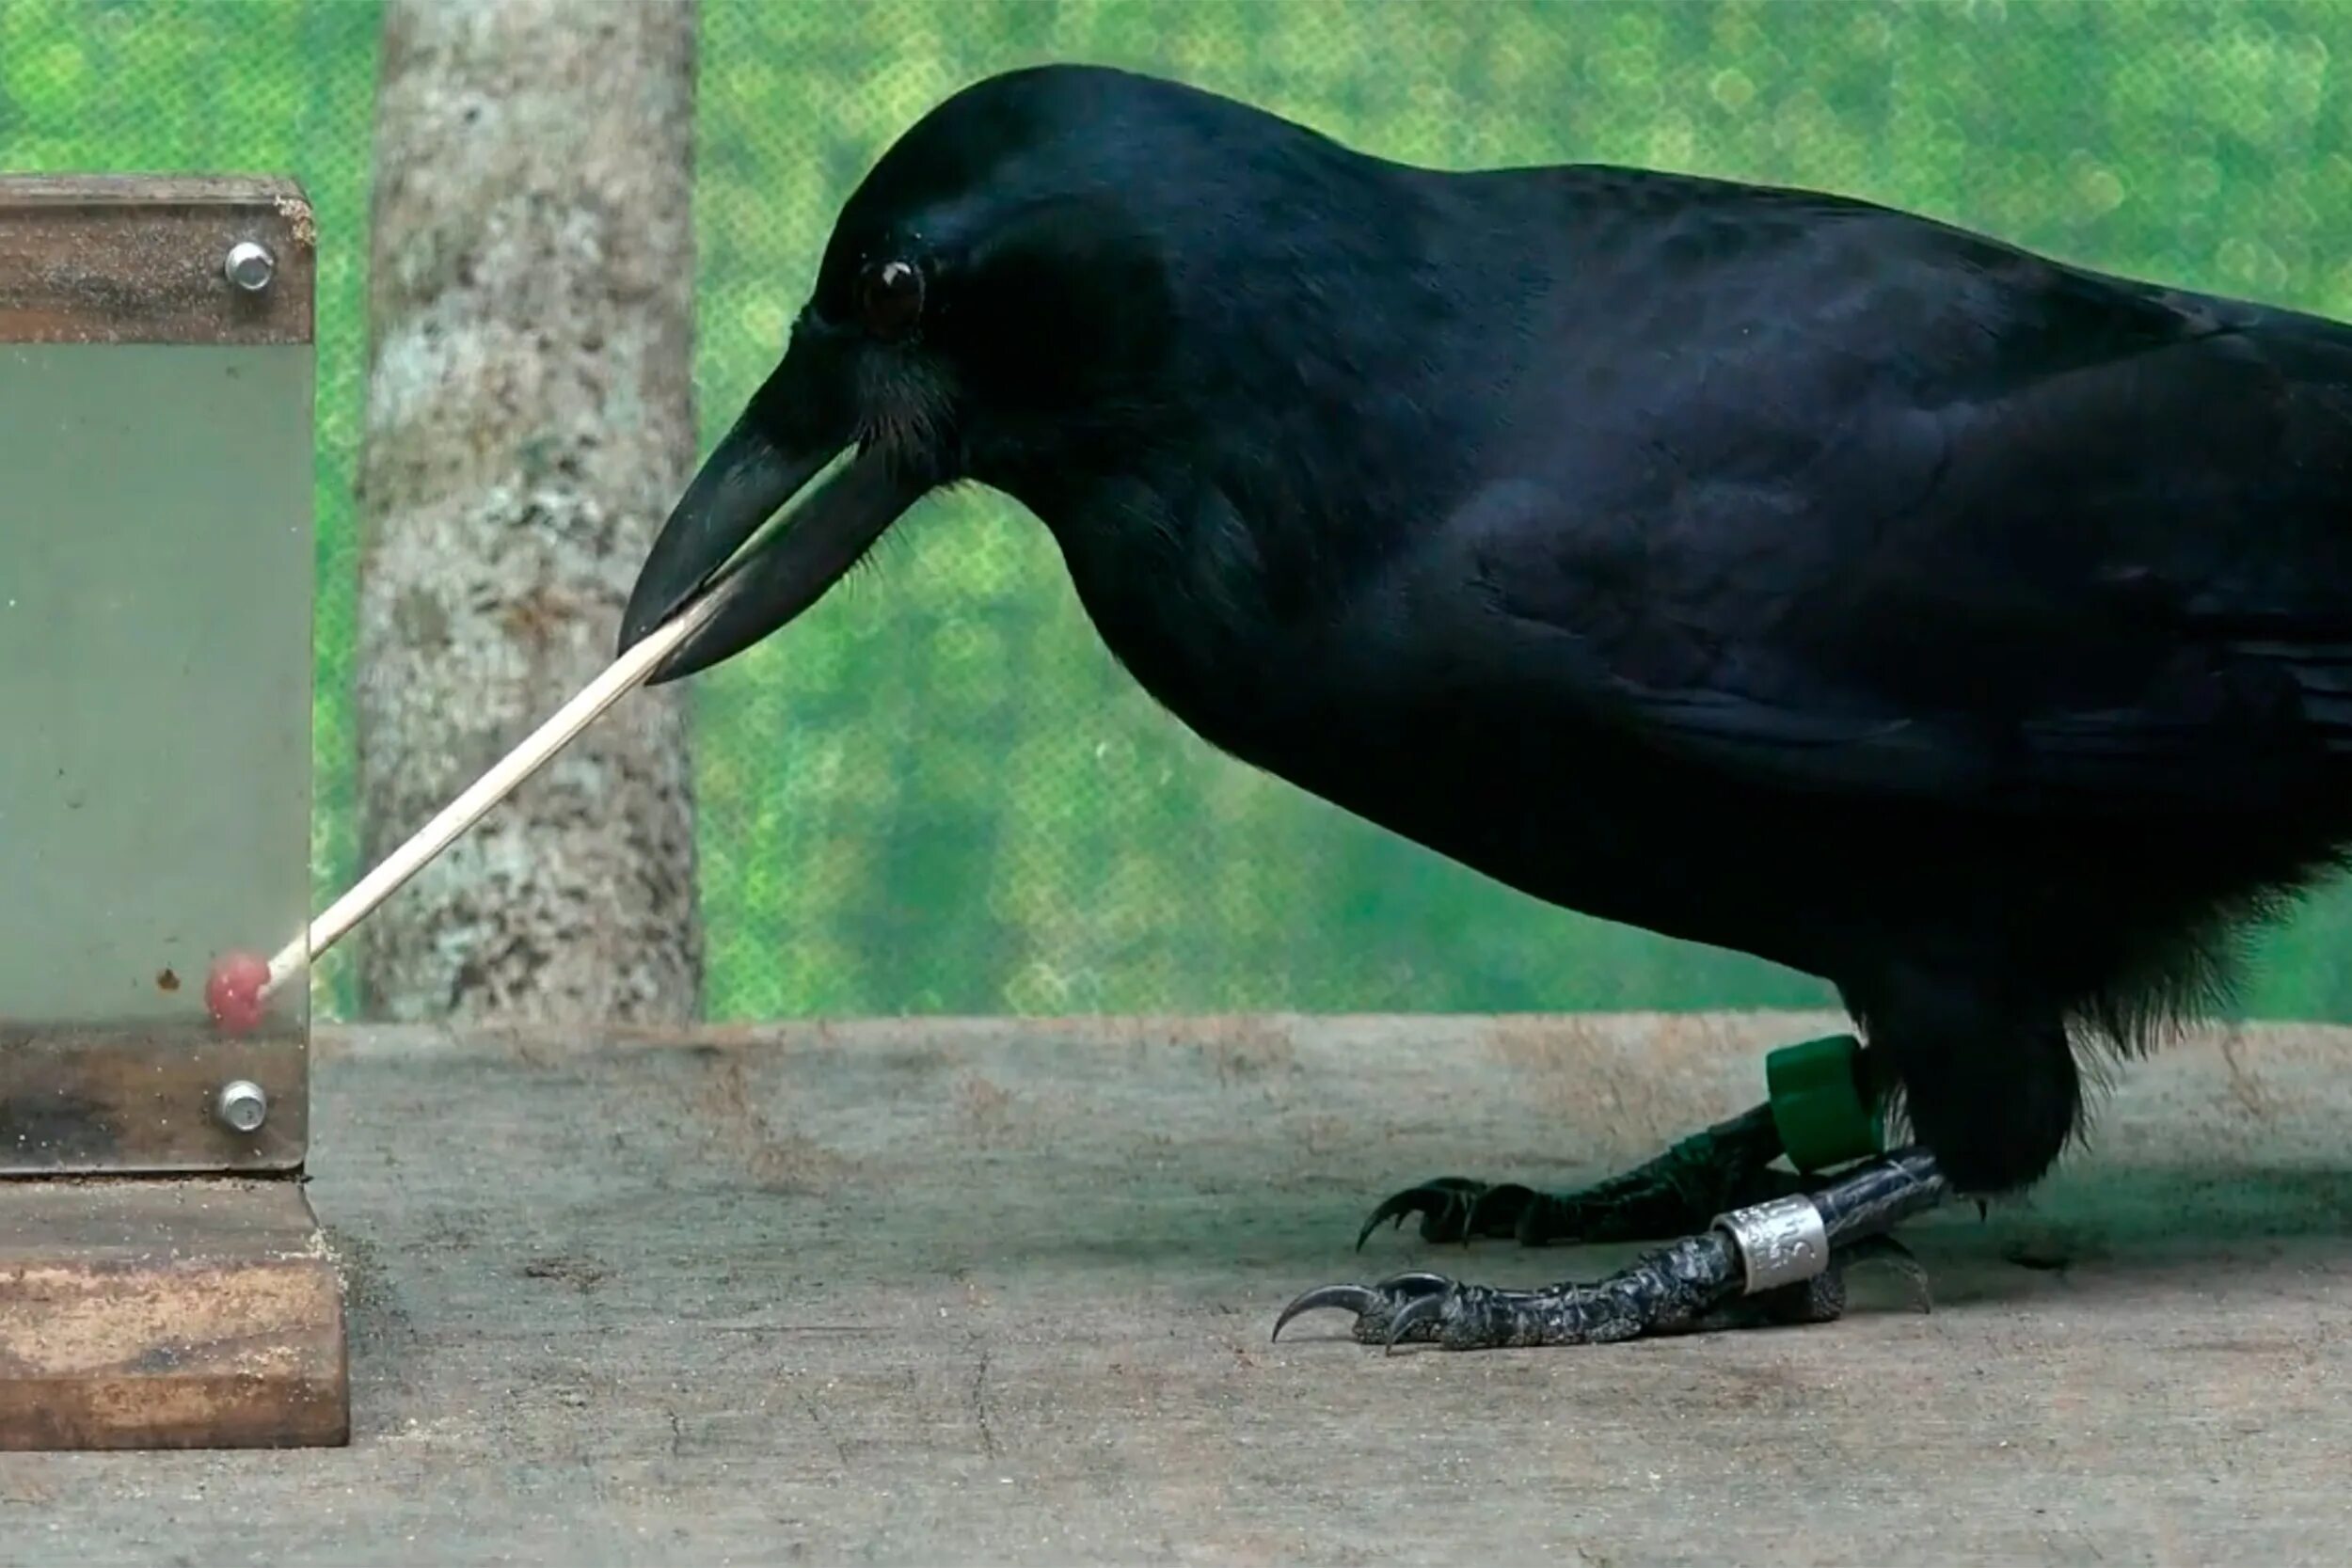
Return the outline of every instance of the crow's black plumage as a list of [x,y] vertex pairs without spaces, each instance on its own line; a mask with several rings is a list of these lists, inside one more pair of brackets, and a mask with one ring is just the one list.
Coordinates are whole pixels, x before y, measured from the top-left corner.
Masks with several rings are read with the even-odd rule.
[[[1373,158],[1272,115],[1186,87],[1109,70],[1057,66],[996,76],[949,98],[893,146],[846,203],[784,358],[680,502],[631,598],[623,641],[644,636],[845,447],[860,454],[750,561],[730,609],[663,672],[671,679],[731,656],[808,606],[926,490],[965,481],[1006,491],[1043,520],[1106,646],[1169,711],[1225,752],[1540,899],[1791,966],[1837,987],[1917,1140],[1910,1196],[2012,1191],[2042,1177],[2082,1124],[2084,1053],[2133,1050],[2220,991],[2242,925],[2337,865],[2352,837],[2352,329],[2307,314],[2101,276],[1923,218],[1834,196],[1594,166],[1438,173]],[[1522,1302],[1422,1282],[1347,1298],[1375,1329],[1469,1344],[1594,1336],[1536,1325]],[[1702,1278],[1684,1301],[1655,1278],[1631,1297],[1635,1329],[1693,1320],[1730,1287]],[[1457,1229],[1494,1228],[1475,1183],[1402,1199]]]

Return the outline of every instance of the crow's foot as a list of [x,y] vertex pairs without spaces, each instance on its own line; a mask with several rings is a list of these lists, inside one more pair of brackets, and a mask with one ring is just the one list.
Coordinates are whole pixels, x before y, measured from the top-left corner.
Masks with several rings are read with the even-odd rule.
[[1725,1223],[1655,1250],[1606,1279],[1520,1291],[1462,1283],[1436,1274],[1410,1272],[1373,1285],[1328,1285],[1301,1294],[1277,1319],[1275,1333],[1303,1312],[1327,1307],[1355,1312],[1354,1338],[1367,1344],[1430,1342],[1458,1350],[1613,1342],[1647,1336],[1835,1321],[1844,1313],[1846,1268],[1867,1260],[1896,1263],[1924,1293],[1925,1272],[1884,1230],[1948,1196],[1931,1157],[1915,1149],[1871,1161],[1825,1184],[1799,1205],[1771,1204],[1769,1221],[1756,1209],[1728,1214]]
[[1439,1178],[1391,1196],[1376,1208],[1359,1232],[1358,1249],[1385,1220],[1400,1228],[1409,1215],[1419,1214],[1421,1238],[1435,1243],[1467,1242],[1476,1237],[1513,1240],[1523,1245],[1656,1241],[1704,1229],[1715,1215],[1791,1195],[1811,1185],[1793,1173],[1772,1166],[1784,1148],[1768,1103],[1689,1137],[1645,1164],[1579,1191],[1552,1195],[1517,1184],[1490,1184],[1457,1177]]

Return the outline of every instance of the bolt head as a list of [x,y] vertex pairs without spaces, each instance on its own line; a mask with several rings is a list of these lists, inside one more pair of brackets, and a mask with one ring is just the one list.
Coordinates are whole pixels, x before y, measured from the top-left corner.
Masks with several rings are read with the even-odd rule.
[[235,1080],[223,1086],[216,1097],[215,1110],[219,1120],[232,1131],[242,1133],[252,1133],[260,1129],[267,1115],[267,1098],[259,1085],[247,1080]]
[[223,268],[228,279],[237,287],[248,292],[259,292],[268,287],[275,275],[275,260],[268,248],[255,242],[242,241],[233,245],[228,253]]

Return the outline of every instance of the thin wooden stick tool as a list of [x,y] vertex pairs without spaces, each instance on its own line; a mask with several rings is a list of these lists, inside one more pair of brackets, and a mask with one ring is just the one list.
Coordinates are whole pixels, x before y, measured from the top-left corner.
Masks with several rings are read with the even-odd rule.
[[716,614],[733,582],[723,580],[708,589],[620,657],[507,754],[310,922],[306,932],[290,942],[270,959],[261,999],[265,1000],[301,974],[369,913],[431,863],[434,858],[536,772],[625,694],[644,682],[663,660]]

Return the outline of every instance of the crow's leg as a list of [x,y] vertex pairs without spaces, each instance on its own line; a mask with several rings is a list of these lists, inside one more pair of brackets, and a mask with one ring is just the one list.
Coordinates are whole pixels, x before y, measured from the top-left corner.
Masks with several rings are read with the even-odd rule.
[[1843,1267],[1875,1257],[1908,1258],[1885,1232],[1906,1217],[1937,1206],[1949,1193],[1931,1155],[1915,1146],[1843,1171],[1813,1192],[1724,1214],[1707,1229],[1654,1251],[1606,1279],[1520,1291],[1462,1283],[1430,1273],[1405,1274],[1374,1285],[1328,1285],[1301,1294],[1277,1319],[1276,1335],[1293,1317],[1322,1307],[1355,1311],[1354,1338],[1368,1344],[1429,1341],[1456,1350],[1619,1341],[1638,1337],[1834,1320],[1844,1311]]
[[[1648,1163],[1573,1193],[1543,1193],[1517,1183],[1495,1184],[1445,1176],[1392,1195],[1376,1208],[1359,1232],[1358,1248],[1385,1221],[1401,1227],[1406,1218],[1419,1213],[1421,1238],[1440,1243],[1492,1237],[1525,1245],[1661,1240],[1703,1229],[1719,1214],[1797,1194],[1818,1184],[1772,1164],[1785,1154],[1803,1157],[1812,1169],[1879,1151],[1873,1126],[1856,1142],[1853,1128],[1836,1124],[1867,1117],[1881,1093],[1868,1080],[1873,1064],[1853,1039],[1838,1037],[1776,1051],[1767,1064],[1774,1099],[1682,1140]],[[1789,1148],[1783,1127],[1795,1127],[1801,1139],[1829,1122],[1831,1142],[1813,1137],[1814,1148]],[[1829,1115],[1806,1114],[1826,1105]]]

